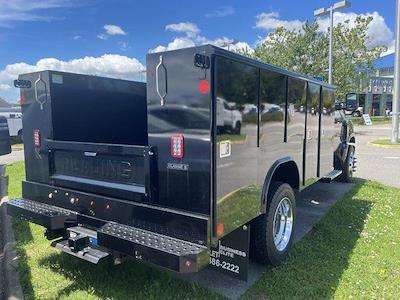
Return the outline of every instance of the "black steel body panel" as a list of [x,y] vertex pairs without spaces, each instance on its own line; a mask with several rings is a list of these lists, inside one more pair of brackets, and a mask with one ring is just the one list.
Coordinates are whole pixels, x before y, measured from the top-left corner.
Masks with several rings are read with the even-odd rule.
[[[334,98],[323,94],[322,88],[334,92],[334,87],[309,77],[277,68],[227,51],[212,47],[214,51],[211,67],[213,76],[213,120],[214,124],[213,133],[215,165],[213,230],[212,235],[217,238],[226,235],[265,211],[265,201],[269,183],[276,175],[277,170],[291,173],[289,174],[279,174],[278,179],[290,183],[292,187],[302,189],[333,170],[333,154],[339,144],[339,128],[334,126]],[[216,227],[224,229],[218,235]],[[325,161],[321,164],[322,155]]]
[[154,156],[150,147],[146,146],[121,145],[97,143],[67,142],[46,140],[47,148],[50,153],[50,177],[55,185],[65,187],[73,188],[79,190],[130,200],[138,199],[136,193],[143,194],[144,202],[157,201],[155,192],[156,186],[152,185],[151,180],[153,170],[151,160]]
[[[211,99],[209,90],[200,91],[200,83],[206,81],[211,87],[210,76],[210,69],[196,66],[195,59],[196,53],[209,57],[213,50],[208,46],[166,52],[149,54],[146,59],[147,71],[147,91],[149,144],[158,150],[158,183],[159,205],[209,215],[212,198],[210,193],[211,189],[211,160],[212,156],[211,143]],[[184,134],[184,156],[180,158],[173,158],[170,154],[170,139],[173,134]],[[170,168],[173,164],[181,166],[180,168]]]

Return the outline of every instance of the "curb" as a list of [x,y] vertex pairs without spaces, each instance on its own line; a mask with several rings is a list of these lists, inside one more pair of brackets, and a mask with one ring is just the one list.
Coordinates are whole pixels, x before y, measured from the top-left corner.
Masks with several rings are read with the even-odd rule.
[[382,148],[393,149],[400,149],[400,145],[395,145],[397,144],[391,145],[381,144],[377,144],[373,142],[368,142],[367,146],[372,147]]
[[[1,268],[3,273],[4,295],[4,299],[11,300],[21,300],[25,298],[20,284],[18,270],[18,258],[14,247],[15,245],[15,239],[11,221],[11,217],[7,215],[6,208],[7,196],[0,199],[0,208],[1,228],[3,244],[3,249],[0,249],[1,255],[2,256],[0,262],[2,264]],[[0,192],[2,195],[7,194],[7,188],[8,178],[5,174],[5,166],[0,166],[1,171],[0,180]]]
[[5,299],[10,300],[15,300],[24,299],[23,292],[19,281],[18,266],[18,258],[16,252],[14,248],[15,244],[15,240],[11,222],[11,217],[7,215],[6,210],[6,206],[5,204],[8,199],[5,197],[1,200],[0,207],[0,214],[2,221],[1,223],[2,227],[4,245],[3,254],[3,262],[2,260],[4,275],[4,281]]

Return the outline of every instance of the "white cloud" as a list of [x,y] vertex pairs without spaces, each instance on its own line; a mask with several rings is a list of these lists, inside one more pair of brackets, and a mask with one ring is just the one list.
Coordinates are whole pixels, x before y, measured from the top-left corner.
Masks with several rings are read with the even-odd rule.
[[120,49],[120,50],[125,51],[129,49],[130,47],[128,43],[126,42],[121,41],[117,43],[119,44],[118,45]]
[[8,84],[0,84],[0,91],[6,91],[12,88],[11,87],[9,84]]
[[166,46],[160,45],[153,49],[150,49],[150,53],[160,52],[173,50],[203,45],[207,44],[211,44],[231,51],[236,51],[243,50],[247,49],[249,51],[253,51],[252,47],[246,42],[239,41],[225,37],[220,38],[213,40],[208,39],[202,36],[196,36],[195,38],[183,37],[179,37],[175,38],[170,42]]
[[194,41],[191,38],[187,37],[178,37],[174,39],[165,46],[160,45],[155,48],[150,50],[151,53],[157,52],[161,52],[166,51],[178,49],[192,47],[196,45]]
[[47,15],[41,14],[44,10],[75,6],[80,4],[75,0],[28,0],[30,1],[22,0],[0,0],[0,26],[7,27],[16,22],[39,21],[48,21],[56,18]]
[[197,25],[193,23],[187,22],[183,22],[179,23],[171,24],[166,25],[165,30],[168,31],[184,33],[189,34],[198,34],[200,31]]
[[97,37],[98,38],[102,40],[107,40],[108,38],[109,37],[105,34],[98,34]]
[[103,27],[108,35],[125,35],[127,34],[120,26],[109,24],[105,25],[103,26],[105,27]]
[[[334,22],[335,24],[348,22],[348,26],[353,27],[355,24],[356,18],[360,16],[365,18],[368,17],[372,17],[372,20],[368,27],[367,33],[368,37],[367,45],[371,47],[377,46],[384,45],[388,47],[393,47],[394,43],[394,37],[393,33],[388,26],[383,16],[376,12],[362,14],[358,14],[351,12],[346,13],[338,12],[334,12]],[[329,18],[325,17],[317,20],[321,30],[325,32],[328,31],[330,24]]]
[[210,13],[205,14],[205,17],[209,18],[222,17],[223,17],[235,14],[235,9],[231,6],[221,6],[214,11]]
[[268,31],[270,30],[274,30],[280,27],[283,27],[289,30],[301,30],[304,23],[304,22],[296,19],[294,20],[283,20],[278,17],[280,17],[278,12],[274,12],[266,13],[264,12],[256,16],[256,23],[255,27],[263,29]]
[[74,38],[72,39],[76,40],[81,39],[81,36],[80,35],[76,35],[72,37]]
[[[7,90],[6,85],[11,86],[14,79],[17,79],[19,74],[34,72],[44,70],[53,70],[70,72],[83,74],[94,75],[133,80],[140,80],[142,76],[141,74],[145,69],[144,65],[135,58],[112,54],[104,54],[103,56],[97,57],[86,57],[65,61],[54,58],[43,58],[33,65],[25,63],[20,63],[10,64],[0,71],[0,90],[3,91]],[[13,89],[13,94],[8,93],[6,94],[8,99],[17,99],[17,89]]]

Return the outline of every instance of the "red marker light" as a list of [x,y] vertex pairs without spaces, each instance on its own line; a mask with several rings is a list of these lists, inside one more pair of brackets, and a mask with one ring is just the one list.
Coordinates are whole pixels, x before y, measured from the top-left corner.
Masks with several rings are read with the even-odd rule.
[[203,94],[207,94],[209,91],[209,82],[206,80],[201,80],[199,84],[199,91]]
[[221,223],[217,225],[217,235],[220,236],[224,233],[224,225],[225,224]]
[[26,104],[26,97],[22,95],[20,97],[20,103],[21,105]]
[[182,158],[184,155],[184,138],[182,134],[175,134],[171,136],[171,142],[170,146],[171,156],[174,158]]
[[38,129],[34,129],[33,132],[33,138],[34,146],[36,147],[40,147],[41,143],[41,141],[40,130]]

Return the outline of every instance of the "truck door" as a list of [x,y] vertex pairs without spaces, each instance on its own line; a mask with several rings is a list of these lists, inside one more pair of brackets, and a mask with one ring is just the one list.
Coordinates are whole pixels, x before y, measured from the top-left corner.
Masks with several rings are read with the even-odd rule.
[[306,184],[312,183],[316,180],[318,171],[318,147],[319,125],[319,113],[320,91],[320,87],[318,84],[308,83],[307,91],[306,118],[306,132],[305,139],[306,143],[305,148],[305,177]]

